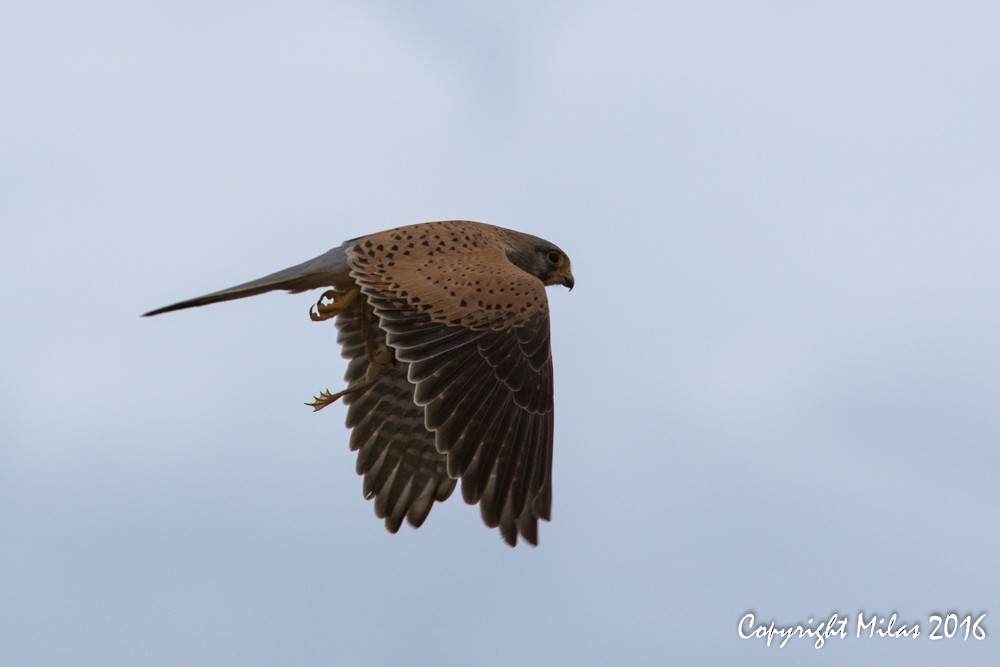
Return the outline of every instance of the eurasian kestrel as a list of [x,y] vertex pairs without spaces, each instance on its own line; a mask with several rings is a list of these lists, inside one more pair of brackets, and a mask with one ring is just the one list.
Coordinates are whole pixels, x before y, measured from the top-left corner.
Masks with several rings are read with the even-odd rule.
[[465,502],[479,505],[484,523],[498,528],[508,544],[516,546],[518,535],[537,546],[537,519],[550,520],[553,435],[553,376],[546,285],[574,286],[569,257],[554,244],[531,235],[471,221],[443,221],[406,226],[353,239],[309,261],[244,284],[148,312],[146,316],[279,290],[293,292],[328,287],[309,315],[315,322],[335,317],[344,358],[350,359],[346,373],[347,389],[333,394],[324,391],[310,405],[318,410],[341,397],[348,406],[346,425],[352,429],[350,448],[358,452],[357,473],[364,476],[363,491],[390,532],[396,533],[405,517],[414,528],[422,525],[435,502],[447,500],[460,477]]

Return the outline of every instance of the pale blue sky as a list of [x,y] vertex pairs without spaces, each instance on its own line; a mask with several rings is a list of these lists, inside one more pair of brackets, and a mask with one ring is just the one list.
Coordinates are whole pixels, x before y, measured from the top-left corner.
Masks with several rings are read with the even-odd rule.
[[[1000,8],[994,3],[479,3],[465,2],[248,3],[14,2],[0,7],[0,298],[4,304],[0,364],[0,663],[32,665],[409,664],[709,664],[996,665],[1000,642],[842,639],[817,651],[801,639],[782,649],[737,639],[736,624],[747,610],[786,625],[839,613],[897,613],[926,632],[931,612],[987,612],[986,628],[1000,633],[1000,489],[1000,311]],[[557,413],[553,522],[540,527],[541,547],[509,549],[456,494],[419,529],[389,535],[363,498],[339,405],[314,415],[301,404],[322,388],[338,389],[345,369],[331,328],[306,317],[315,295],[272,295],[144,320],[140,312],[293,265],[357,235],[403,224],[449,218],[476,219],[537,234],[558,243],[572,257],[578,288],[551,291]]]

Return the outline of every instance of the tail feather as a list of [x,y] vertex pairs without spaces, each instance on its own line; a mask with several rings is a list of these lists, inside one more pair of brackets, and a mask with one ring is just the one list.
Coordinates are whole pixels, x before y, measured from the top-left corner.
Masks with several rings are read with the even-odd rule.
[[275,290],[284,290],[295,293],[311,289],[326,287],[346,287],[352,284],[344,250],[342,245],[308,261],[255,280],[222,290],[179,302],[144,313],[143,318],[173,311],[252,296]]

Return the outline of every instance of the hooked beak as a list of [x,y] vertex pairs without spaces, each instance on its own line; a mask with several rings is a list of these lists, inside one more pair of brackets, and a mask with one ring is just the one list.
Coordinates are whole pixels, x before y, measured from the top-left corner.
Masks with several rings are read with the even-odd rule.
[[565,274],[562,277],[562,284],[566,287],[571,291],[575,285],[575,279],[571,272],[567,270]]

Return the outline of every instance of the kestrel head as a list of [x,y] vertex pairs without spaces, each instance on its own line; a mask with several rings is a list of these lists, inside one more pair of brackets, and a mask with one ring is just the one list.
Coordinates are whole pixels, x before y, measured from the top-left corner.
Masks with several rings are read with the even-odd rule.
[[567,255],[555,244],[535,236],[510,230],[503,230],[508,242],[507,256],[513,264],[542,281],[546,285],[562,285],[572,290],[575,284],[575,280],[571,270],[571,262]]

